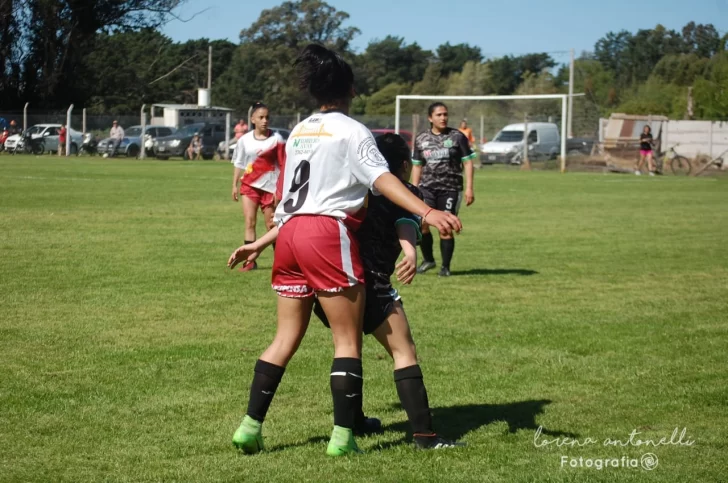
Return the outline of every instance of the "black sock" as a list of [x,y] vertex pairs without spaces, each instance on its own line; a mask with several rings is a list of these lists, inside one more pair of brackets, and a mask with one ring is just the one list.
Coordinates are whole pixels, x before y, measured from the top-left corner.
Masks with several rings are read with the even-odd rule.
[[260,360],[258,360],[255,366],[255,371],[253,381],[251,385],[249,402],[248,403],[247,415],[260,422],[264,421],[268,410],[286,368]]
[[455,242],[454,238],[448,239],[442,239],[441,237],[440,244],[441,253],[443,261],[442,266],[450,270],[450,265],[454,251],[455,246]]
[[331,370],[330,383],[334,409],[334,424],[341,427],[352,429],[354,428],[356,417],[362,406],[363,376],[362,364],[360,359],[352,358],[335,358],[333,362]]
[[429,232],[422,234],[422,238],[420,243],[423,257],[423,260],[427,262],[434,262],[433,247],[433,235]]
[[400,401],[406,412],[413,431],[413,435],[429,435],[434,434],[432,426],[432,421],[426,389],[423,380],[423,375],[419,365],[414,365],[400,369],[394,370],[394,378],[398,394]]

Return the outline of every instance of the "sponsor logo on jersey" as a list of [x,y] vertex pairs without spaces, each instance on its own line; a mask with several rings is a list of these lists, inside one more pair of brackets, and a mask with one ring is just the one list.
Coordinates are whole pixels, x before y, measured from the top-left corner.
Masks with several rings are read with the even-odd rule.
[[423,155],[425,160],[429,161],[434,160],[449,160],[449,149],[435,149],[433,150],[427,150],[423,151]]
[[325,131],[325,125],[321,124],[320,126],[311,126],[301,125],[291,136],[292,138],[309,137],[330,137],[334,135]]
[[453,145],[453,141],[450,139],[446,139],[443,144],[444,147],[447,148],[451,148]]
[[376,145],[376,143],[373,137],[368,137],[360,143],[357,149],[357,154],[361,162],[372,167],[388,167],[388,164],[386,160],[379,151]]
[[311,153],[316,146],[320,143],[320,138],[312,137],[314,138],[298,138],[293,140],[292,149],[293,147],[293,153],[297,155],[305,155]]

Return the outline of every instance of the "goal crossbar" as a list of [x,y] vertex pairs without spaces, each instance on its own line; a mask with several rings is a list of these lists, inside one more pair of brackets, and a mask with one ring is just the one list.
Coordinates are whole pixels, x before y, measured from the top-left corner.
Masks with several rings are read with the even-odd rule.
[[[459,96],[450,96],[436,95],[432,96],[424,95],[396,95],[395,125],[395,133],[399,134],[400,124],[400,101],[403,100],[506,100],[528,100],[551,99],[560,99],[562,104],[561,131],[560,147],[561,155],[561,170],[563,173],[565,169],[566,151],[567,125],[567,107],[569,94],[535,94],[533,95],[489,95],[477,96],[473,95]],[[572,95],[576,96],[582,96],[585,94],[581,93]]]

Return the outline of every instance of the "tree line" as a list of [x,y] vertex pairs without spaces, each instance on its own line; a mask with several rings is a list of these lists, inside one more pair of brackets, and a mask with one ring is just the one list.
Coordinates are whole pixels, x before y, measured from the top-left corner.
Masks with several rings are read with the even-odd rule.
[[[393,97],[398,94],[458,95],[564,93],[568,88],[568,65],[560,65],[546,52],[486,59],[478,46],[444,43],[432,52],[395,35],[371,41],[363,52],[355,52],[351,42],[361,31],[350,24],[350,15],[320,0],[287,1],[263,12],[254,23],[241,31],[238,44],[224,40],[198,39],[175,43],[158,30],[169,19],[182,0],[0,0],[0,109],[19,109],[27,101],[35,108],[60,109],[72,103],[95,113],[134,113],[142,105],[157,102],[196,103],[197,88],[207,86],[207,47],[213,46],[213,102],[244,112],[253,101],[265,100],[276,113],[285,114],[308,111],[316,107],[298,90],[292,62],[300,49],[309,42],[320,42],[335,48],[354,66],[358,95],[352,107],[354,114],[393,115]],[[728,119],[728,36],[722,36],[713,25],[689,22],[679,32],[660,26],[635,32],[609,32],[595,44],[593,51],[581,53],[575,63],[575,92],[584,92],[602,116],[616,111],[637,114],[661,114],[677,118]],[[693,100],[693,109],[688,108],[688,87]]]

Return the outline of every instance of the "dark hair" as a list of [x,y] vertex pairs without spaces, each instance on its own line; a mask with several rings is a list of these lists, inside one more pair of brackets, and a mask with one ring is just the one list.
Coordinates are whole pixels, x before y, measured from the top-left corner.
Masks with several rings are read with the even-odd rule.
[[646,124],[643,128],[643,132],[645,127],[649,129],[649,133],[651,133],[651,126]]
[[448,109],[446,105],[444,103],[440,102],[433,102],[428,108],[428,117],[432,115],[435,109],[439,107],[443,107],[447,110]]
[[377,147],[386,160],[388,164],[390,172],[395,175],[401,171],[404,162],[411,160],[411,155],[409,147],[404,139],[399,135],[392,133],[386,133],[376,138]]
[[260,101],[257,101],[251,105],[251,120],[250,124],[253,129],[255,129],[255,123],[252,122],[252,115],[259,109],[263,108],[268,109],[267,105]]
[[298,71],[300,90],[305,90],[321,104],[333,103],[351,98],[354,76],[351,66],[337,53],[319,44],[314,43],[306,46],[295,60],[294,65]]

